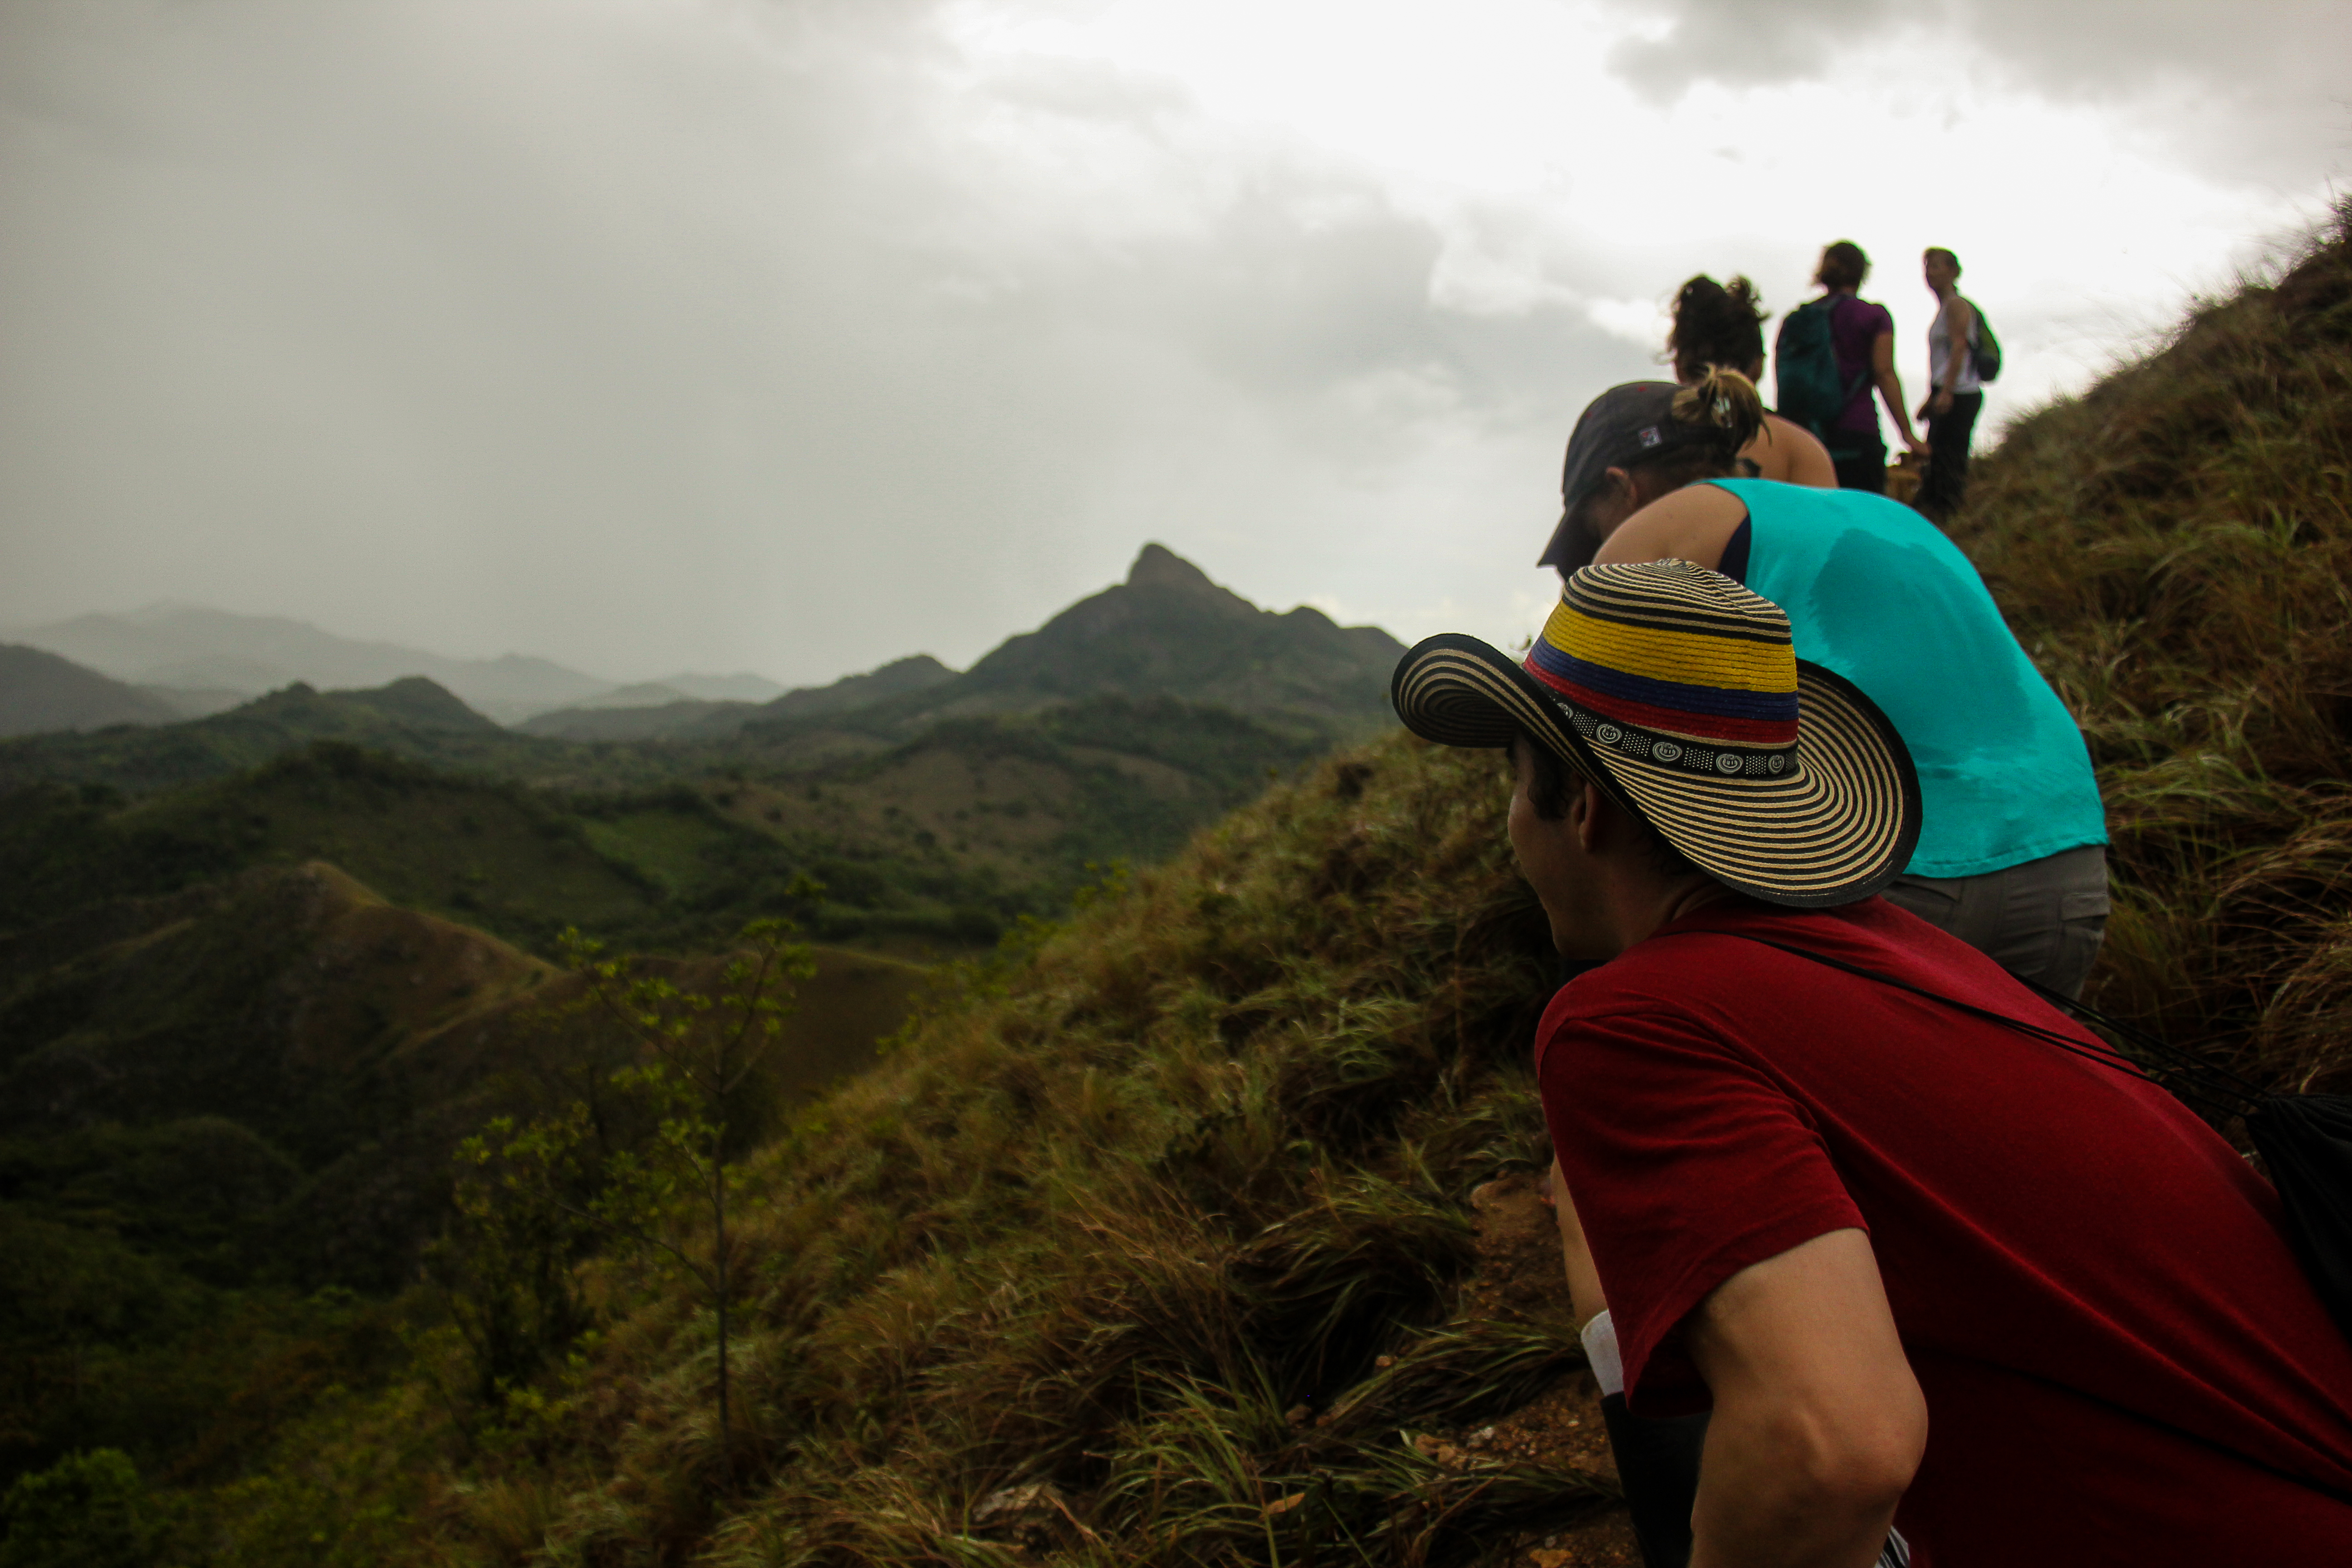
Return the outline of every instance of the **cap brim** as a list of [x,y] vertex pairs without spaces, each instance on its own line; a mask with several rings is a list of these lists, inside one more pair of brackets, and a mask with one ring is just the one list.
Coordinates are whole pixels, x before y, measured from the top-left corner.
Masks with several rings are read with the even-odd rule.
[[1576,521],[1577,500],[1565,501],[1561,514],[1537,565],[1554,568],[1564,577],[1592,563],[1600,546],[1590,530],[1580,526]]
[[1391,685],[1391,701],[1405,726],[1426,740],[1458,747],[1499,748],[1523,730],[1654,829],[1686,858],[1728,887],[1775,903],[1796,907],[1834,906],[1868,897],[1899,876],[1916,847],[1922,815],[1916,772],[1903,741],[1874,703],[1843,677],[1801,659],[1797,664],[1801,714],[1795,770],[1781,778],[1724,777],[1592,745],[1576,726],[1577,710],[1503,652],[1475,637],[1450,633],[1422,641],[1399,662]]

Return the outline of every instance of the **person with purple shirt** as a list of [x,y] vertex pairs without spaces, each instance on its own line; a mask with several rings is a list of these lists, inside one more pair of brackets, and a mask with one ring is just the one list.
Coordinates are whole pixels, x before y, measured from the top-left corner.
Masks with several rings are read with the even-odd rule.
[[1873,396],[1874,389],[1885,404],[1907,449],[1924,456],[1927,448],[1911,426],[1899,377],[1893,364],[1894,330],[1890,313],[1881,305],[1858,299],[1858,289],[1868,276],[1870,262],[1861,247],[1843,239],[1824,247],[1815,279],[1832,300],[1832,335],[1841,382],[1855,390],[1826,435],[1839,488],[1885,493],[1886,452]]

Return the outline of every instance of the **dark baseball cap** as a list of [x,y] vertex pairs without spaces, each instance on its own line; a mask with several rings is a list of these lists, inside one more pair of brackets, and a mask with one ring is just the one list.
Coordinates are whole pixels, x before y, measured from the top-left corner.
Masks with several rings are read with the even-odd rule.
[[1565,574],[1591,563],[1601,542],[1574,523],[1577,506],[1599,487],[1610,468],[1629,468],[1641,461],[1709,436],[1706,426],[1673,419],[1670,409],[1680,386],[1671,382],[1636,382],[1612,387],[1592,401],[1580,416],[1567,447],[1560,487],[1564,511],[1538,565],[1556,567]]

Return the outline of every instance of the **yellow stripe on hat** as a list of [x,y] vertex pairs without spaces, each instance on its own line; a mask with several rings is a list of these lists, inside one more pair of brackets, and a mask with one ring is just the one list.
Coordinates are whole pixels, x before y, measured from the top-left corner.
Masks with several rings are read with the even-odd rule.
[[1792,645],[1766,643],[1655,627],[1634,626],[1590,616],[1563,601],[1555,607],[1543,633],[1546,644],[1575,658],[1614,669],[1637,671],[1645,678],[1712,688],[1779,694],[1796,690],[1797,672]]

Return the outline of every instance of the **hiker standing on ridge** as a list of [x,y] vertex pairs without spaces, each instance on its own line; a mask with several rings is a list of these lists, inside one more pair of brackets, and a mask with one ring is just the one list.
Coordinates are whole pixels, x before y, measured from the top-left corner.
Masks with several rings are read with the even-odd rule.
[[[1678,560],[1579,569],[1522,663],[1466,635],[1427,638],[1399,662],[1391,695],[1406,727],[1437,744],[1508,750],[1515,776],[1506,831],[1564,958],[1600,962],[1559,990],[1536,1031],[1536,1078],[1565,1184],[1558,1205],[1569,1286],[1646,1558],[1702,1567],[1863,1568],[1874,1561],[1931,1568],[2163,1568],[2352,1563],[2352,1352],[2284,1236],[2277,1192],[2197,1115],[1973,949],[1874,895],[1901,871],[1921,830],[1922,785],[1895,725],[1853,684],[1806,658],[1783,609],[1718,573]],[[1628,1422],[1709,1412],[1695,1490],[1662,1508],[1618,1435]],[[1895,557],[1864,550],[1848,563],[1864,591]]]
[[1587,563],[1679,559],[1718,570],[1788,608],[1800,653],[1854,682],[1890,717],[1916,762],[1927,815],[1916,853],[1885,896],[1981,950],[2012,973],[2070,996],[2078,994],[2101,946],[2108,907],[2104,812],[2092,763],[2074,720],[2020,647],[1966,555],[1919,513],[1884,497],[1729,477],[1765,418],[1754,386],[1735,372],[1708,370],[1693,387],[1639,382],[1610,389],[1585,409],[1567,448],[1562,518],[1540,561],[1567,575]]
[[[1727,286],[1704,274],[1692,277],[1676,291],[1667,346],[1677,382],[1687,384],[1697,382],[1711,366],[1736,370],[1754,383],[1763,375],[1765,353],[1761,325],[1765,316],[1752,282],[1736,274]],[[1839,483],[1830,454],[1818,438],[1793,421],[1768,412],[1762,432],[1738,454],[1743,476],[1832,489]]]
[[1908,451],[1922,455],[1927,450],[1912,427],[1895,363],[1892,317],[1883,305],[1859,300],[1858,289],[1870,272],[1869,258],[1857,244],[1841,239],[1824,248],[1814,278],[1825,294],[1789,313],[1776,340],[1776,377],[1780,413],[1812,430],[1829,448],[1840,488],[1885,493],[1886,452],[1873,397],[1874,389],[1885,406]]
[[1929,247],[1923,255],[1923,279],[1940,304],[1928,332],[1932,390],[1918,413],[1927,425],[1927,470],[1914,505],[1941,526],[1959,506],[1964,497],[1971,435],[1983,402],[1978,359],[1981,322],[1972,303],[1958,294],[1957,284],[1962,269],[1954,252],[1944,247]]

